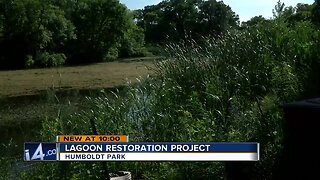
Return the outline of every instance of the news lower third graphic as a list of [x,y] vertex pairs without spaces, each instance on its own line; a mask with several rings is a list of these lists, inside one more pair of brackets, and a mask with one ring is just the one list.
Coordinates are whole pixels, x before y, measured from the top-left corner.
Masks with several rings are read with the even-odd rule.
[[113,143],[115,144],[107,143],[59,143],[59,160],[62,161],[255,161],[259,160],[258,150],[260,146],[256,143],[206,143],[194,142],[190,143],[172,142],[139,142],[141,143],[136,142],[132,143]]
[[259,143],[253,142],[241,142],[237,143],[231,142],[226,142],[222,143],[216,142],[128,142],[128,136],[122,135],[78,135],[67,136],[69,135],[57,136],[57,142],[51,143],[37,142],[39,143],[25,143],[24,154],[24,160],[27,161],[259,161]]

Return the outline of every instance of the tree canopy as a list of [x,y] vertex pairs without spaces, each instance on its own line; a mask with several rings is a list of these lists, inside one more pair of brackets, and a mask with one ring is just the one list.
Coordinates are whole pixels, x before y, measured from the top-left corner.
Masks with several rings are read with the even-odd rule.
[[139,27],[135,25],[128,9],[117,0],[79,0],[75,1],[61,0],[57,1],[49,0],[2,0],[0,3],[0,59],[1,68],[21,68],[37,66],[42,67],[58,66],[66,63],[70,64],[74,64],[96,62],[112,60],[120,57],[144,55],[144,37],[143,32]]
[[120,57],[129,57],[144,56],[148,54],[145,44],[157,45],[166,42],[177,42],[192,39],[198,39],[209,36],[218,37],[228,31],[263,26],[269,26],[272,21],[282,21],[293,27],[302,22],[309,22],[320,28],[320,2],[317,0],[311,5],[299,3],[296,7],[287,7],[279,1],[274,8],[274,18],[266,19],[261,16],[257,16],[246,22],[240,24],[238,15],[227,5],[223,1],[209,0],[165,0],[155,5],[147,6],[142,9],[131,11],[117,0],[0,0],[0,68],[48,67],[69,64],[89,63],[114,60]]
[[168,1],[163,1],[157,5],[147,6],[142,10],[136,11],[136,17],[137,24],[145,30],[146,40],[148,42],[159,42],[167,40],[177,40],[195,38],[200,36],[215,35],[221,34],[230,27],[236,28],[235,27],[239,26],[239,17],[234,13],[230,7],[226,5],[221,1],[217,2],[216,0],[166,0]]

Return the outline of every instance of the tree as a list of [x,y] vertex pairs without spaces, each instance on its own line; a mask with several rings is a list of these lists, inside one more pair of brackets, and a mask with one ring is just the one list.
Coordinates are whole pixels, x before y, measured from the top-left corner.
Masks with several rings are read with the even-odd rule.
[[77,30],[77,39],[70,43],[69,47],[72,57],[69,63],[83,63],[103,61],[107,60],[111,56],[116,59],[118,56],[117,48],[120,47],[120,41],[124,36],[131,20],[128,14],[126,7],[121,4],[116,0],[79,0],[74,2],[71,14],[71,20],[74,24]]
[[224,32],[228,27],[228,26],[237,27],[239,24],[239,17],[232,11],[230,7],[225,5],[222,1],[218,2],[215,0],[209,0],[207,1],[202,1],[199,6],[200,11],[199,14],[200,14],[199,19],[199,34],[203,35],[214,34],[219,34]]
[[243,22],[241,26],[243,27],[241,28],[247,28],[254,27],[260,25],[264,25],[269,21],[266,19],[261,15],[260,16],[256,16],[245,22]]
[[104,0],[51,0],[53,4],[55,4],[60,7],[66,12],[67,16],[75,25],[77,29],[78,39],[74,41],[70,42],[68,51],[70,55],[69,63],[84,63],[114,60],[119,57],[124,57],[144,55],[146,53],[144,47],[144,35],[143,30],[137,26],[139,18],[142,12],[137,11],[130,11],[117,0],[108,1]]
[[286,16],[286,21],[292,26],[300,22],[307,21],[311,21],[311,20],[313,5],[304,4],[300,3],[298,3],[294,9],[292,13],[291,13]]
[[285,8],[285,4],[283,2],[282,4],[280,0],[279,0],[275,6],[275,8],[273,10],[273,17],[276,18],[281,18],[284,13]]
[[140,16],[140,19],[138,25],[144,29],[146,41],[151,42],[159,42],[165,39],[167,34],[173,30],[173,29],[170,24],[170,19],[169,17],[167,22],[164,17],[168,17],[168,10],[169,3],[165,1],[164,1],[156,5],[150,6],[146,6],[142,12],[142,16]]
[[135,17],[137,17],[137,11],[133,11],[128,14],[131,16],[127,30],[124,35],[124,36],[121,41],[121,45],[119,48],[119,57],[123,58],[128,57],[144,56],[147,54],[147,50],[144,46],[144,33],[143,29],[135,24],[140,22],[137,22]]
[[[3,37],[4,39],[1,43],[1,53],[4,59],[1,66],[21,68],[26,65],[26,60],[28,60],[27,65],[29,66],[33,65],[48,66],[58,65],[64,62],[63,55],[54,55],[61,52],[66,42],[71,39],[75,39],[74,27],[70,21],[65,18],[64,13],[59,7],[46,3],[42,0],[18,0],[14,1],[10,0],[4,0],[1,5],[3,21]],[[48,56],[53,56],[44,59],[50,60],[50,62],[44,62],[41,53],[48,52]],[[51,62],[51,60],[55,61],[55,57],[60,57],[59,62]]]
[[205,36],[211,34],[218,34],[222,33],[231,26],[236,28],[239,24],[239,17],[232,11],[230,7],[221,2],[214,0],[166,0],[168,1],[163,1],[156,5],[145,7],[137,18],[138,25],[143,28],[144,28],[147,42],[161,42],[167,40],[169,36],[171,41],[178,41],[184,39],[191,39],[189,38],[197,39],[198,36]]
[[70,64],[89,63],[116,59],[119,55],[124,57],[144,55],[146,53],[144,47],[144,37],[143,30],[136,25],[133,20],[134,16],[127,9],[124,5],[120,4],[118,0],[0,0],[0,57],[1,67],[6,68],[23,68],[26,66],[55,66],[64,64],[65,60]]
[[314,6],[312,10],[312,19],[313,23],[319,27],[320,27],[320,0],[315,0]]

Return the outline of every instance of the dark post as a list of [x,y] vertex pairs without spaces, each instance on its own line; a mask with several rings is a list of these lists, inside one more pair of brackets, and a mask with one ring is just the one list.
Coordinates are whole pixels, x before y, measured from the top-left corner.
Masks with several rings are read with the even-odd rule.
[[[104,175],[107,180],[110,180],[110,176],[108,170],[107,165],[105,161],[104,161],[102,162],[101,162],[103,170],[104,170]],[[94,120],[91,118],[90,117],[90,122],[92,129],[94,135],[98,135],[95,124]]]
[[319,173],[320,167],[320,152],[318,148],[319,139],[320,135],[320,127],[318,126],[320,118],[320,98],[316,99],[307,100],[286,104],[281,107],[283,107],[285,119],[284,120],[284,147],[282,157],[279,162],[279,166],[276,170],[274,179],[317,179],[320,177]]

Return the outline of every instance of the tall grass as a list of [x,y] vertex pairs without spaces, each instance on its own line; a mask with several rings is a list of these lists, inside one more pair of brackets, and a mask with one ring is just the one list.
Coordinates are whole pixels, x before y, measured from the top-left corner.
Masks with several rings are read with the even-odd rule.
[[[46,140],[54,140],[56,135],[63,134],[93,134],[89,120],[96,122],[98,134],[125,134],[130,136],[130,141],[188,141],[201,142],[224,141],[238,142],[255,141],[261,143],[261,161],[247,166],[243,165],[243,174],[252,179],[271,179],[273,170],[282,147],[282,115],[279,105],[284,102],[288,102],[298,98],[303,90],[299,72],[291,58],[291,54],[285,51],[279,56],[274,56],[280,49],[275,49],[259,29],[239,31],[230,31],[222,36],[215,38],[204,38],[198,42],[192,41],[166,45],[166,58],[155,63],[155,76],[148,77],[134,86],[130,85],[120,97],[118,92],[108,93],[102,91],[100,96],[95,98],[87,98],[88,109],[71,116],[48,119],[43,123],[42,137]],[[226,176],[225,164],[216,162],[204,162],[200,163],[190,162],[140,162],[120,163],[107,163],[111,171],[122,170],[132,171],[135,179],[222,179]],[[102,176],[100,164],[94,163],[75,163],[68,164],[69,173],[64,175],[68,179],[80,179],[85,178],[98,179]],[[58,162],[56,165],[47,165],[56,170],[49,173],[58,173],[60,166]],[[31,175],[44,172],[48,169],[40,169]],[[25,178],[30,176],[24,174]]]

